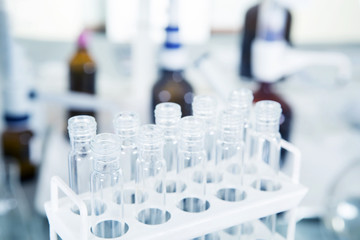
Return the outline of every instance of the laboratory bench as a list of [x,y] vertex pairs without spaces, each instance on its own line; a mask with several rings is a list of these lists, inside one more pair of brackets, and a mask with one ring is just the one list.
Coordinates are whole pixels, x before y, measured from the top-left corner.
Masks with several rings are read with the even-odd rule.
[[[333,69],[312,67],[298,73],[277,85],[277,91],[285,97],[294,110],[294,120],[291,141],[302,151],[301,183],[309,188],[308,194],[301,205],[314,212],[297,223],[296,240],[324,239],[331,240],[324,227],[318,213],[323,213],[328,189],[341,168],[360,156],[360,152],[356,143],[360,142],[359,122],[354,111],[360,111],[355,105],[359,105],[360,101],[359,93],[360,87],[360,48],[356,45],[338,45],[334,46],[304,45],[299,49],[325,51],[329,49],[342,52],[349,56],[353,64],[353,76],[350,82],[343,86],[339,86],[334,83],[336,73]],[[103,35],[95,34],[90,50],[98,64],[99,69],[98,82],[98,95],[119,105],[123,109],[138,111],[144,123],[148,120],[148,100],[145,95],[141,101],[134,102],[136,93],[128,91],[133,87],[130,77],[133,70],[131,64],[131,44],[109,43]],[[61,94],[67,90],[67,62],[75,50],[75,44],[67,42],[53,42],[22,39],[18,39],[18,43],[24,47],[34,68],[35,86],[41,91],[47,91]],[[239,78],[237,74],[238,70],[240,38],[236,35],[220,35],[211,37],[209,43],[198,46],[189,46],[191,54],[189,60],[194,63],[202,55],[206,54],[217,67],[217,76],[224,86],[223,92],[242,87],[256,89],[256,84]],[[46,218],[32,209],[33,213],[30,224],[32,229],[33,239],[42,240],[49,239],[49,230]],[[187,73],[198,93],[218,93],[211,85],[203,74],[199,73],[193,63]],[[64,124],[62,113],[55,108],[49,108],[46,124]],[[32,206],[36,183],[30,182],[23,185]],[[144,84],[149,87],[155,80],[157,71],[153,70]],[[156,57],[151,65],[156,66]],[[108,129],[104,125],[103,132]]]

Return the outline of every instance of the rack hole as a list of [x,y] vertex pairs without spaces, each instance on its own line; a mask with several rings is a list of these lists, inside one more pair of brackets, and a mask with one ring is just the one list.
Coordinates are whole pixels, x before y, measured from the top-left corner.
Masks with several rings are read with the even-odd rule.
[[262,191],[277,191],[281,189],[281,184],[275,182],[269,179],[257,179],[259,180],[255,180],[251,185],[254,189]]
[[[136,195],[135,190],[129,189],[125,190],[124,191],[124,203],[127,204],[135,204],[136,202]],[[114,202],[118,204],[121,204],[121,194],[120,192],[116,192],[114,196]],[[139,205],[147,200],[147,194],[143,193],[139,193]]]
[[138,213],[138,221],[148,225],[157,225],[162,224],[166,222],[170,219],[171,216],[169,212],[156,208],[149,208],[143,210]]
[[[166,192],[169,193],[176,193],[177,191],[177,187],[179,187],[180,191],[178,192],[183,192],[186,188],[186,184],[182,182],[171,181],[167,181],[166,184]],[[158,193],[162,193],[162,183],[159,183],[156,188],[156,190]]]
[[186,212],[196,213],[205,211],[209,209],[210,205],[208,201],[197,198],[183,198],[178,204],[178,208]]
[[[96,200],[95,201],[95,215],[98,216],[104,213],[106,209],[106,204],[100,201]],[[92,212],[91,200],[84,200],[85,206],[86,204],[87,211],[87,215],[90,216]],[[72,212],[77,215],[80,215],[80,211],[78,207],[75,205],[73,205],[73,207],[71,209]]]
[[235,188],[225,188],[218,190],[216,195],[219,199],[230,202],[236,202],[244,200],[246,197],[246,192]]
[[210,234],[206,234],[205,236],[194,238],[191,240],[220,240],[220,238],[218,234],[216,233],[208,233]]
[[[219,174],[215,172],[207,172],[206,175],[206,182],[209,183],[216,183],[221,182],[223,178],[222,174]],[[193,177],[193,181],[198,183],[202,183],[203,181],[203,173],[199,171],[198,171],[194,173]]]
[[91,229],[92,235],[93,233],[96,237],[103,238],[116,238],[124,235],[129,229],[128,225],[126,223],[122,223],[118,221],[114,220],[106,220],[96,224],[94,228],[93,226]]
[[250,223],[243,223],[243,224],[231,227],[223,230],[225,232],[230,235],[240,235],[238,234],[245,235],[249,235],[253,234],[254,230],[253,225]]
[[[90,216],[91,214],[91,204],[90,200],[84,200],[85,206],[86,204],[87,211],[87,215]],[[79,215],[80,215],[80,211],[77,205],[73,205],[71,208],[71,210],[74,214]]]
[[[227,167],[227,171],[232,174],[237,175],[241,174],[241,167],[237,164],[233,163],[235,164],[232,164]],[[253,164],[249,163],[244,165],[244,174],[247,174],[252,175],[256,173],[256,166]]]

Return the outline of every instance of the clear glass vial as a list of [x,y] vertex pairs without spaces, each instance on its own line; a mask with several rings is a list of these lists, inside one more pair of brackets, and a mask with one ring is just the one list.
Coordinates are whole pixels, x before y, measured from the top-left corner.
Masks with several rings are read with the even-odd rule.
[[70,140],[71,146],[71,150],[69,154],[68,162],[69,166],[69,185],[72,190],[77,194],[85,193],[90,191],[90,176],[92,172],[92,156],[90,148],[90,144],[91,140],[95,137],[97,128],[97,124],[94,117],[85,115],[80,115],[72,117],[68,120],[68,129]]
[[[120,166],[120,151],[121,147],[120,142],[120,138],[116,134],[106,133],[95,135],[95,137],[91,142],[91,149],[93,153],[93,172],[91,176],[91,231],[95,236],[103,238],[114,238],[119,237],[126,233],[127,229],[127,226],[123,219],[124,215],[123,178],[122,172]],[[106,210],[106,220],[102,219],[102,215]],[[114,200],[116,204],[111,204]]]
[[140,120],[138,115],[133,112],[124,111],[119,113],[115,116],[113,121],[113,125],[115,132],[120,138],[121,149],[120,164],[121,169],[122,167],[125,182],[135,179],[136,169],[136,161],[138,157],[138,147],[136,142],[136,138],[140,127]]
[[163,134],[161,129],[157,126],[153,124],[148,124],[141,126],[138,138],[139,154],[137,162],[136,187],[135,199],[136,207],[136,216],[139,221],[145,224],[152,225],[162,224],[169,220],[170,215],[166,210],[166,174],[167,170],[166,163],[163,157]]
[[195,96],[192,105],[193,111],[193,115],[199,119],[203,120],[205,136],[204,137],[204,141],[205,145],[204,145],[208,161],[215,162],[215,156],[216,134],[216,130],[217,108],[217,102],[215,98],[211,96],[205,95],[198,95],[200,96]]
[[274,177],[278,176],[279,170],[279,164],[280,154],[281,144],[280,146],[281,136],[279,130],[281,111],[281,105],[274,101],[267,100],[256,103],[255,107],[256,121],[255,129],[256,141],[256,152],[258,161],[262,161],[268,164],[272,170],[270,174]]
[[229,108],[222,111],[219,116],[218,134],[216,145],[216,168],[217,178],[221,178],[222,174],[226,171],[229,171],[238,177],[236,183],[237,186],[243,186],[244,165],[243,167],[244,155],[244,145],[243,132],[244,118],[243,114],[235,109]]
[[181,109],[180,105],[176,103],[167,102],[165,103],[161,103],[156,105],[155,110],[155,121],[156,125],[162,129],[164,136],[164,151],[163,149],[164,158],[166,162],[168,171],[176,171],[178,154],[177,150],[178,148],[178,140],[177,138],[178,124],[181,117]]
[[246,172],[251,173],[255,171],[255,170],[251,160],[254,155],[254,140],[252,136],[253,127],[251,123],[251,114],[253,98],[253,94],[252,91],[246,88],[241,88],[231,92],[228,99],[228,104],[229,108],[235,109],[240,112],[243,117],[242,130],[242,135],[243,141],[245,145],[244,154],[244,163],[246,167]]
[[[278,181],[278,177],[280,165],[281,137],[279,130],[281,113],[282,111],[281,106],[278,102],[267,100],[256,102],[255,109],[256,121],[255,126],[256,158],[258,163],[264,162],[269,166],[266,172],[259,175],[253,186],[258,190],[267,191],[276,191],[280,186]],[[276,214],[265,218],[265,223],[269,228],[271,232],[271,236],[268,238],[272,239],[276,231]]]
[[[188,212],[201,212],[207,210],[208,206],[208,202],[206,200],[207,172],[206,166],[208,162],[204,145],[204,125],[202,120],[193,116],[187,116],[189,117],[184,117],[180,120],[179,133],[179,162],[177,172],[177,196],[181,199],[178,206],[181,210]],[[193,186],[193,195],[185,198],[181,191],[183,188],[181,185],[184,179],[196,182]]]

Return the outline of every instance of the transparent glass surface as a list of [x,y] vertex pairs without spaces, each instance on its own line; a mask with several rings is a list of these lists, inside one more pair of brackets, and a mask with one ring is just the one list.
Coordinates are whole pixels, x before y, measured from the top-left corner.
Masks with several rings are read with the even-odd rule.
[[341,240],[356,240],[360,239],[360,189],[358,185],[360,181],[360,160],[356,160],[341,172],[335,180],[330,190],[326,204],[326,209],[323,221],[328,231]]

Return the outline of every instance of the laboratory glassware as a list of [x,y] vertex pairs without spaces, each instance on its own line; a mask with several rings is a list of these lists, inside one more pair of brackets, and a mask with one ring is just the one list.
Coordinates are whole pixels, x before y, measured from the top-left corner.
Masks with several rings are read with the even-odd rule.
[[360,239],[360,190],[357,184],[360,180],[360,161],[358,158],[342,170],[334,180],[328,193],[325,202],[325,210],[323,218],[323,221],[330,233],[342,240],[353,240]]
[[280,123],[280,131],[282,138],[288,141],[290,137],[293,118],[292,108],[282,96],[276,92],[276,87],[274,83],[269,83],[261,82],[263,83],[259,83],[259,87],[254,93],[254,101],[255,103],[263,100],[271,100],[280,103],[282,110],[281,118]]
[[[207,210],[208,206],[208,201],[206,200],[207,184],[207,158],[204,143],[204,125],[202,120],[192,116],[188,116],[181,119],[179,125],[179,154],[177,174],[177,196],[180,201],[178,207],[182,210],[188,212],[201,212]],[[197,183],[194,187],[194,193],[190,196],[185,197],[182,190],[188,186],[184,186],[180,179],[191,179]]]
[[72,117],[68,120],[68,129],[70,140],[71,146],[71,150],[69,153],[68,163],[69,173],[69,185],[72,190],[77,194],[85,193],[90,191],[90,178],[92,171],[92,154],[90,148],[90,141],[94,138],[96,134],[97,124],[94,117],[85,115],[80,115]]
[[[249,47],[248,51],[258,51],[262,50],[256,43],[263,40],[266,43],[275,44],[267,46],[266,50],[270,48],[269,52],[264,50],[263,54],[267,57],[268,54],[272,55],[271,49],[276,49],[275,43],[280,42],[284,42],[288,43],[289,39],[291,24],[291,14],[287,9],[275,0],[264,0],[256,9],[256,25],[254,31],[253,43]],[[254,94],[254,102],[265,100],[272,100],[281,104],[282,110],[282,117],[280,125],[280,131],[282,138],[288,141],[290,136],[292,120],[292,110],[289,104],[274,89],[277,82],[285,77],[285,75],[272,78],[271,80],[267,79],[263,79],[254,72],[252,74],[256,82],[258,82],[258,87]],[[262,63],[261,59],[255,59],[262,57],[259,51],[260,56],[253,55],[250,61],[251,65],[260,68],[266,68],[266,61]],[[274,77],[270,74],[271,76],[266,77]]]
[[[281,106],[278,102],[268,100],[256,102],[255,109],[255,139],[256,158],[258,163],[265,162],[269,167],[269,168],[266,174],[262,174],[258,173],[258,177],[254,184],[256,190],[275,191],[279,189],[278,177],[280,169],[281,136],[279,130],[281,111],[282,111]],[[276,214],[266,218],[265,221],[268,225],[272,234],[271,239],[276,231]]]
[[[119,237],[126,233],[127,229],[127,225],[124,221],[124,207],[123,178],[122,171],[120,168],[120,149],[121,151],[120,138],[115,134],[107,133],[103,133],[95,136],[92,140],[90,145],[93,156],[93,171],[91,175],[91,231],[95,236],[105,238],[114,238]],[[107,211],[107,216],[104,221],[101,216],[106,211],[110,204],[115,201],[116,206],[112,205],[111,211]]]
[[[88,50],[89,40],[89,32],[85,29],[80,35],[77,41],[77,48],[75,54],[71,58],[69,64],[69,90],[82,93],[92,94],[96,94],[96,75],[97,67],[95,62],[91,56]],[[68,114],[68,118],[78,115],[89,115],[95,117],[95,113],[93,109],[70,108]]]
[[[243,186],[244,164],[244,149],[243,130],[243,126],[244,118],[241,112],[231,108],[227,108],[220,113],[219,119],[218,134],[216,144],[216,166],[217,178],[221,178],[225,171],[229,171],[234,174],[238,176],[235,186]],[[221,166],[225,163],[231,169],[225,169]]]
[[37,167],[33,160],[34,152],[32,143],[35,138],[35,134],[32,127],[30,126],[31,106],[29,97],[30,87],[28,72],[29,68],[28,63],[25,59],[25,54],[20,46],[16,45],[12,38],[10,13],[7,1],[2,0],[0,3],[0,50],[2,53],[0,57],[0,80],[2,84],[2,115],[4,119],[4,127],[2,130],[2,153],[5,158],[5,162],[17,163],[19,167],[21,181],[33,179],[36,177]]
[[194,97],[193,103],[192,105],[193,115],[199,119],[203,120],[205,136],[204,137],[205,145],[204,145],[208,161],[210,161],[210,164],[214,164],[215,160],[215,156],[216,134],[216,129],[217,107],[217,103],[215,98],[211,96],[203,95],[199,95]]
[[241,123],[242,128],[241,130],[242,140],[244,144],[244,168],[247,173],[255,173],[255,167],[253,163],[254,149],[253,128],[251,116],[252,111],[253,99],[253,95],[252,91],[246,88],[239,88],[241,89],[234,90],[229,94],[227,104],[228,102],[228,107],[237,111],[241,114],[242,118],[243,119]]
[[[136,217],[139,222],[150,225],[155,225],[164,223],[169,220],[170,216],[169,212],[166,209],[166,174],[167,170],[166,163],[163,157],[163,134],[160,128],[153,124],[148,124],[141,126],[138,138],[139,154],[137,162],[136,189],[135,197],[136,211]],[[153,194],[156,190],[157,194]]]
[[[254,78],[252,70],[252,45],[254,41],[260,26],[259,19],[260,11],[260,7],[262,3],[253,6],[247,10],[245,17],[243,37],[241,39],[241,48],[240,75],[247,78],[244,79],[249,80]],[[291,44],[290,36],[290,32],[292,24],[292,16],[289,10],[285,8],[285,20],[284,18],[285,26],[283,32],[282,31],[283,36],[282,36],[287,43]],[[272,33],[267,34],[267,39],[270,39],[276,37],[276,35]],[[262,2],[269,1],[265,0]]]
[[36,177],[37,169],[36,165],[30,160],[31,154],[31,141],[35,135],[29,126],[29,116],[25,115],[21,117],[9,116],[5,116],[5,123],[6,127],[2,134],[2,142],[3,154],[7,163],[14,163],[18,164],[20,172],[21,181],[24,181],[33,179]]
[[154,114],[153,109],[155,109],[156,105],[162,102],[172,102],[180,104],[183,116],[188,116],[192,114],[192,105],[194,91],[192,85],[184,78],[184,72],[186,65],[186,55],[185,50],[181,43],[177,16],[177,1],[171,1],[169,19],[169,23],[166,29],[166,40],[160,52],[160,79],[155,84],[152,89],[152,106],[151,113],[153,123],[154,121]]
[[156,125],[162,129],[164,136],[164,148],[163,152],[167,167],[167,171],[176,171],[177,166],[178,162],[178,133],[177,135],[178,128],[178,124],[182,114],[180,105],[175,103],[168,102],[164,103],[160,103],[156,105],[155,110],[155,121]]
[[136,171],[136,163],[138,156],[138,148],[136,140],[140,126],[140,120],[138,114],[134,112],[125,111],[118,113],[115,117],[113,121],[113,125],[115,132],[120,138],[121,149],[120,162],[120,166],[122,169],[124,177],[124,181],[127,182],[135,179]]
[[12,163],[5,165],[0,156],[0,239],[23,240],[31,240],[29,225],[30,209],[26,198],[20,183],[20,179],[18,165]]

